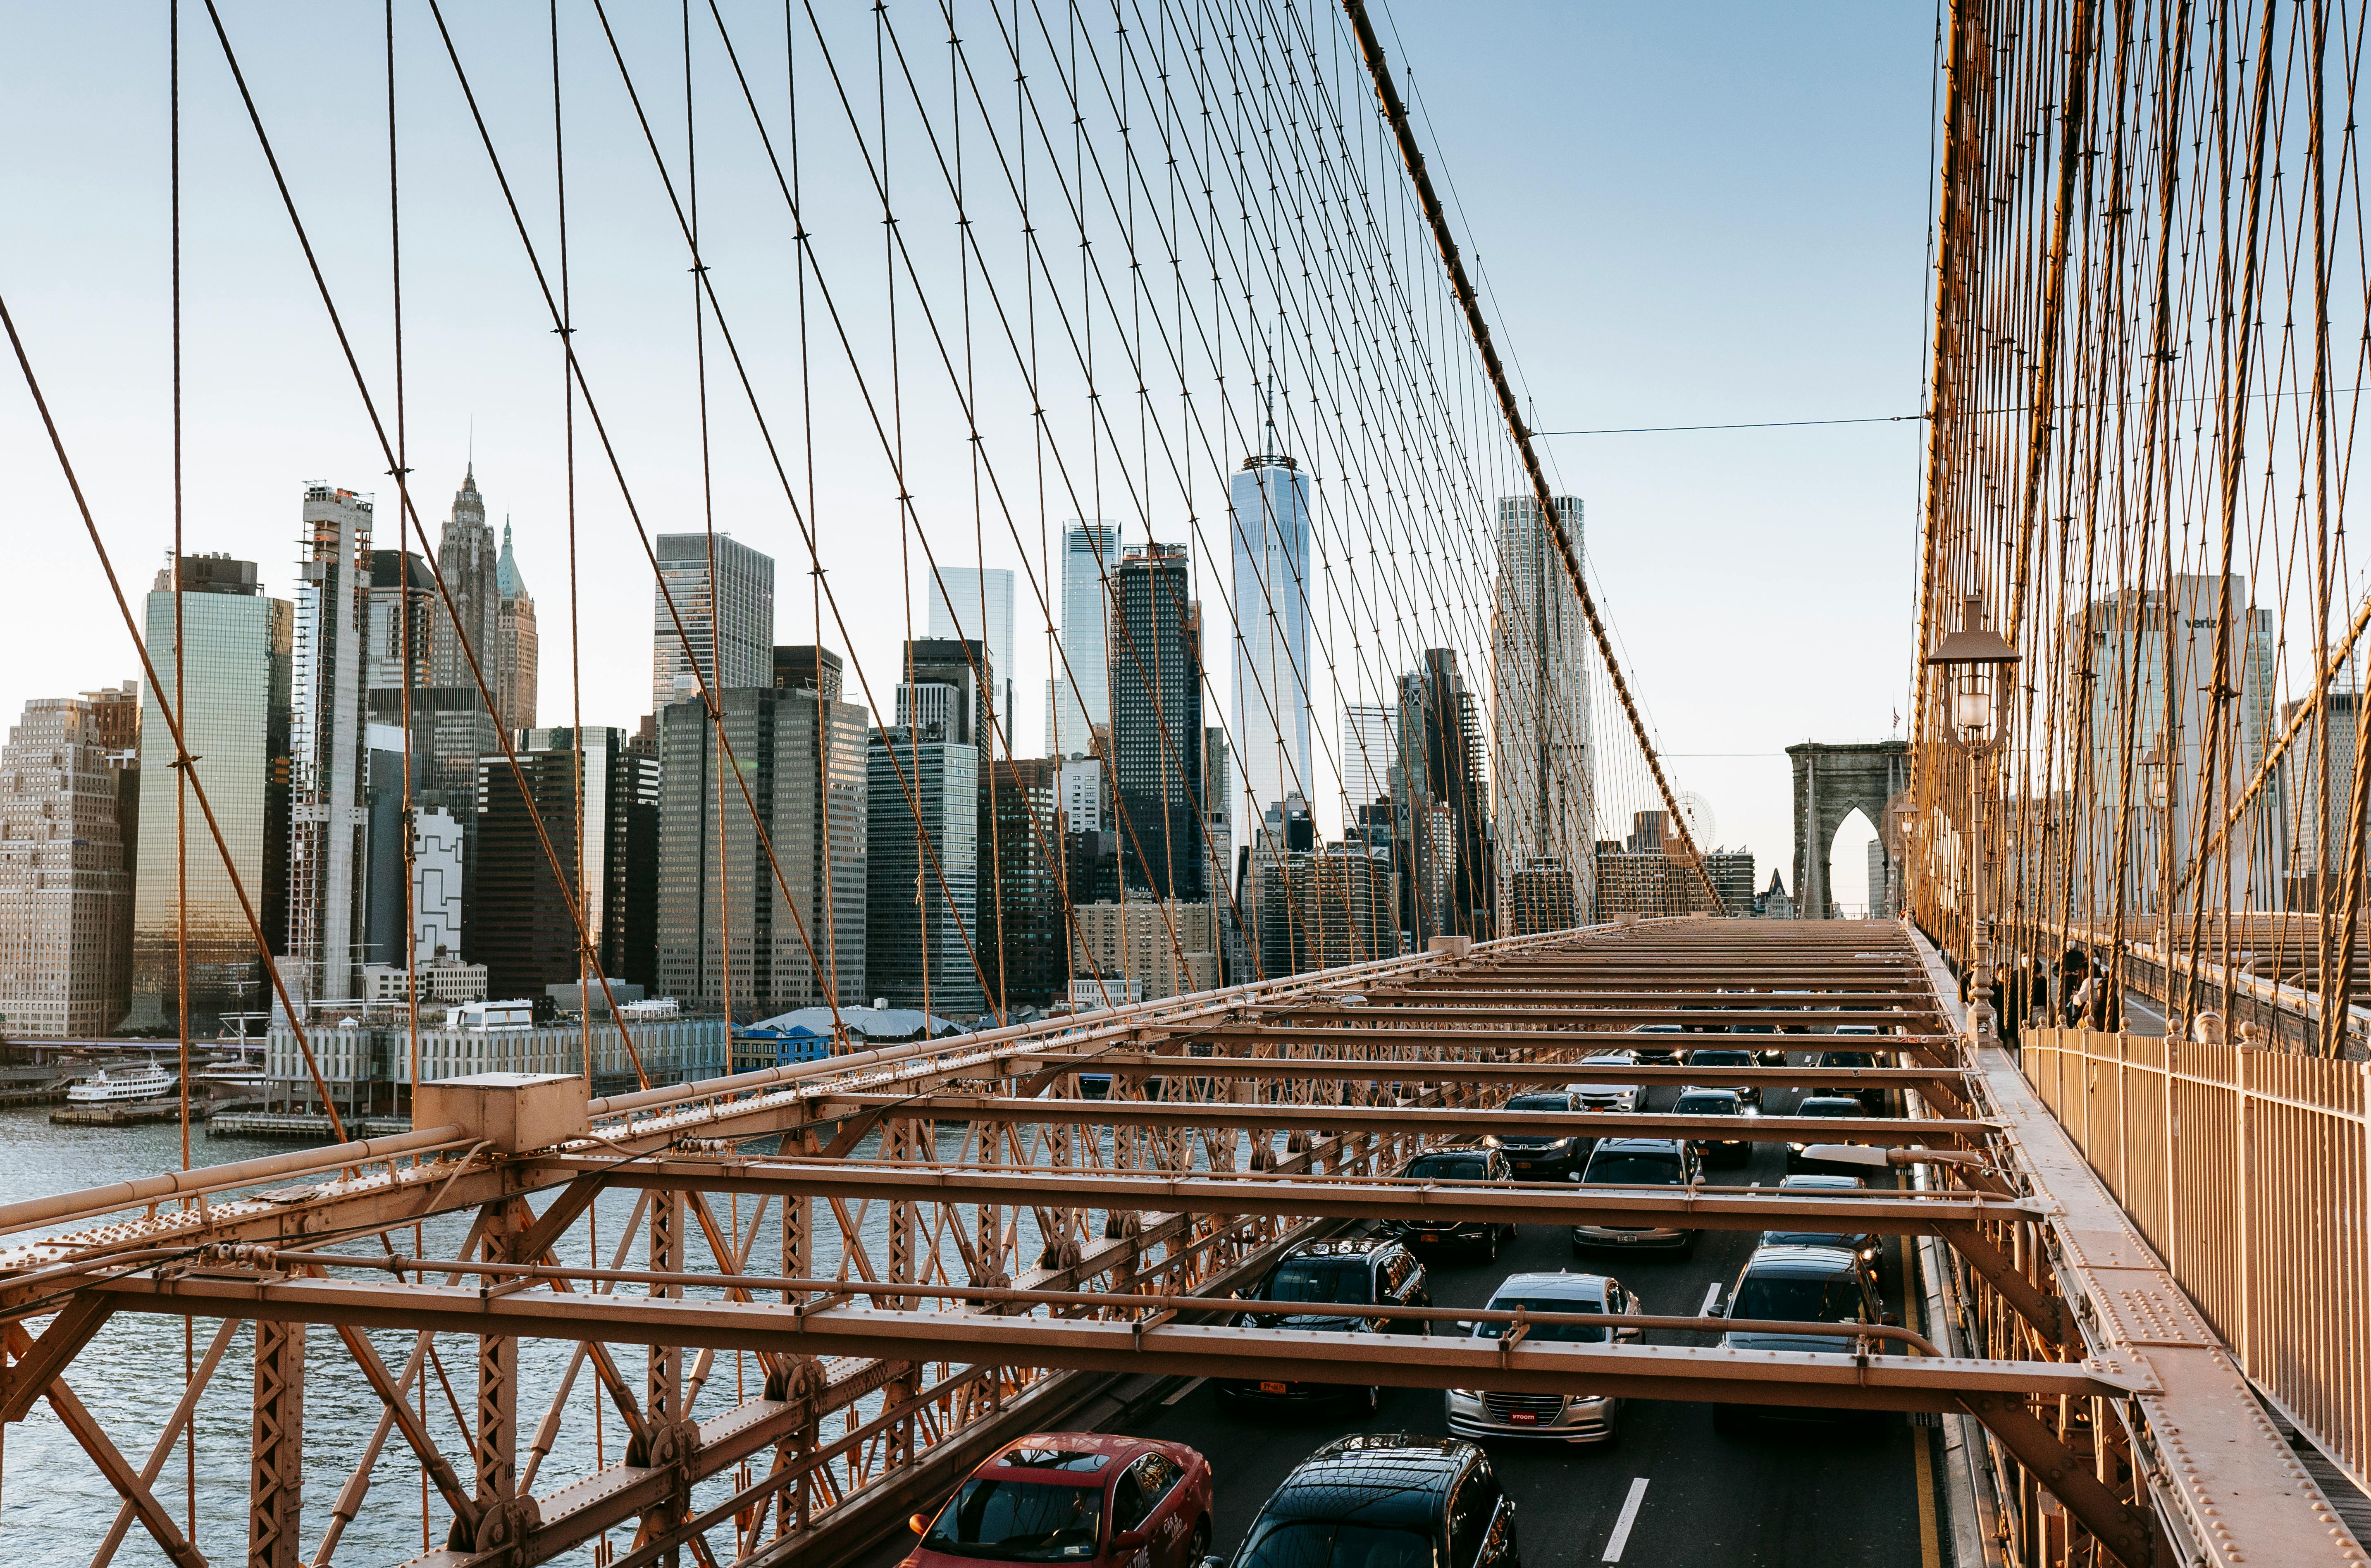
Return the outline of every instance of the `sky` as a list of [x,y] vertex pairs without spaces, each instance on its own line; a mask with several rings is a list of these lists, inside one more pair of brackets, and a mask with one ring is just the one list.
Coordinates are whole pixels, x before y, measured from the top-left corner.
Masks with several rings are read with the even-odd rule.
[[[1920,450],[1924,370],[1934,17],[1913,6],[1398,4],[1377,13],[1536,427],[1546,431],[1866,418],[1875,424],[1545,437],[1556,487],[1583,498],[1590,567],[1674,784],[1710,800],[1720,842],[1754,851],[1761,882],[1792,857],[1788,743],[1892,736],[1910,672]],[[800,403],[791,226],[716,47],[698,46],[705,253],[767,410],[813,409],[816,480],[797,471],[800,433],[755,424],[711,321],[709,485],[703,487],[686,257],[648,151],[587,7],[564,6],[573,308],[578,345],[640,517],[652,532],[714,524],[778,558],[778,642],[816,635],[815,580],[766,443],[792,451],[792,487],[829,568],[820,638],[863,658],[885,708],[904,616],[921,631],[925,602],[884,465],[854,460],[874,439],[859,401],[824,367]],[[423,5],[397,6],[403,237],[405,454],[432,537],[470,461],[493,522],[510,517],[542,630],[542,721],[565,724],[574,664],[587,723],[631,726],[648,703],[652,594],[629,510],[580,406],[575,511],[579,636],[571,641],[561,369],[546,309]],[[172,539],[168,75],[165,6],[0,6],[1,285],[134,610]],[[395,487],[202,6],[182,16],[184,541],[259,561],[270,592],[290,591],[303,484],[317,480],[376,493],[389,543]],[[389,433],[394,343],[387,235],[385,65],[377,11],[226,2],[221,13]],[[0,374],[0,516],[13,583],[0,588],[0,709],[135,676],[138,664],[24,385]],[[556,271],[543,6],[448,6],[457,41],[548,268]],[[842,259],[880,254],[878,207],[811,61],[801,90],[809,220],[859,335],[888,308],[878,275]],[[904,415],[935,549],[960,549],[973,517],[953,412],[910,350]],[[681,170],[681,62],[673,8],[611,7],[658,140]],[[778,12],[726,6],[769,113],[784,99]],[[1035,511],[1009,541],[988,520],[977,557],[998,565],[1039,552]],[[1047,656],[1024,638],[1020,739],[1034,742]],[[1836,842],[1836,896],[1857,897],[1866,832],[1855,825]],[[1026,410],[987,373],[1005,451]],[[896,180],[934,178],[919,138],[902,134]],[[1052,517],[1116,511],[1083,480]],[[992,28],[984,6],[957,8],[973,45]],[[936,7],[908,6],[911,37],[931,40]],[[870,73],[870,29],[847,40]]]

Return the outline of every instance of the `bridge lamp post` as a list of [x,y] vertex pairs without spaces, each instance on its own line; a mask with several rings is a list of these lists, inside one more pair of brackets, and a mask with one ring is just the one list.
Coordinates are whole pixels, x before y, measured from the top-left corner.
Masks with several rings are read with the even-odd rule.
[[1981,597],[1967,596],[1960,627],[1947,635],[1925,661],[1945,673],[1952,727],[1969,758],[1970,806],[1968,838],[1970,846],[1971,999],[1968,1023],[1972,1046],[1998,1044],[1991,996],[1990,960],[1984,905],[1984,868],[1989,857],[1984,841],[1984,772],[2002,727],[2008,685],[2001,677],[2020,656],[1997,633],[1984,627]]
[[2161,850],[2169,842],[2170,824],[2167,818],[2170,808],[2174,770],[2172,754],[2161,737],[2155,746],[2139,762],[2145,797],[2154,816]]

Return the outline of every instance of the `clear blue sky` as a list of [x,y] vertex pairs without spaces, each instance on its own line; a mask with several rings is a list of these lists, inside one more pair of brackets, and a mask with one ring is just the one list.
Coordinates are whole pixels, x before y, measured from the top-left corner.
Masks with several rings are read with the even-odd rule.
[[[1544,429],[1900,414],[1919,406],[1934,16],[1915,6],[1420,5],[1399,0],[1384,37],[1412,83],[1503,335]],[[1790,854],[1787,743],[1888,735],[1908,670],[1921,425],[1557,438],[1549,444],[1559,485],[1587,502],[1587,550],[1678,782],[1710,797],[1723,842],[1752,847],[1764,869]],[[15,6],[0,13],[0,284],[41,370],[129,590],[144,591],[170,535],[164,6]],[[274,592],[289,589],[301,482],[317,478],[378,492],[390,534],[393,494],[203,17],[184,9],[189,546],[256,558]],[[542,615],[544,721],[566,722],[568,647],[556,358],[534,293],[422,6],[400,5],[411,455],[423,515],[442,518],[472,439],[490,512],[516,518],[521,563]],[[699,460],[686,354],[690,299],[662,196],[584,6],[570,11],[572,210],[580,340],[653,526],[699,526]],[[388,380],[382,69],[376,11],[229,2],[224,12],[376,384]],[[0,380],[0,510],[14,582],[0,620],[0,716],[28,699],[120,680],[137,669],[12,366]],[[631,725],[647,702],[650,587],[596,449],[580,443],[585,722]],[[755,152],[733,136],[713,63],[703,67],[703,164],[720,282],[753,343],[789,320],[781,208],[758,204]],[[549,228],[541,6],[448,6],[537,224]],[[859,648],[885,684],[898,629],[895,527],[876,476],[825,473],[819,499],[834,579],[863,621]],[[809,636],[802,554],[737,400],[717,399],[717,522],[781,560],[780,641]],[[619,6],[626,51],[654,93],[671,58],[674,9]],[[861,236],[863,194],[852,167],[816,176],[815,210]],[[775,359],[759,370],[771,405],[791,408],[795,370]],[[1024,740],[1035,738],[1037,670],[1023,657]],[[1852,838],[1835,865],[1840,897],[1857,889],[1861,859]],[[819,444],[868,438],[829,409]],[[753,40],[780,17],[727,7]],[[909,6],[911,37],[931,39],[930,8]],[[852,312],[881,304],[852,285]]]

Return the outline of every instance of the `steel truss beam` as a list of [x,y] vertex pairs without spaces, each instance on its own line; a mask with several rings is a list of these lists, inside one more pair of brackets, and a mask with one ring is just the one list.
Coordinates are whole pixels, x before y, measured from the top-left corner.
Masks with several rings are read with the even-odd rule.
[[653,1158],[624,1163],[579,1155],[538,1156],[536,1173],[648,1191],[681,1190],[864,1200],[890,1197],[936,1203],[1033,1203],[1188,1214],[1263,1214],[1396,1222],[1493,1220],[1542,1225],[1659,1223],[1681,1219],[1694,1228],[1729,1230],[1785,1229],[1850,1234],[1947,1235],[1978,1224],[2037,1219],[2045,1212],[2039,1204],[1957,1192],[1923,1196],[1905,1191],[1818,1192],[1768,1189],[1625,1190],[1569,1184],[1459,1184],[1307,1176],[1176,1174],[1065,1167],[906,1165],[877,1162]]
[[1715,1347],[1571,1344],[1413,1335],[1301,1331],[1165,1322],[1096,1321],[940,1311],[570,1294],[530,1288],[498,1294],[460,1287],[312,1279],[247,1283],[211,1275],[165,1283],[136,1277],[100,1286],[125,1311],[472,1334],[496,1324],[523,1336],[883,1359],[887,1362],[967,1361],[1090,1370],[1435,1388],[1462,1388],[1905,1411],[1955,1410],[1965,1396],[1991,1392],[2045,1397],[2127,1399],[2145,1385],[2085,1364],[1741,1351]]
[[[1673,1023],[1727,1027],[1737,1024],[1792,1025],[1805,1023],[1806,1014],[1798,1009],[1745,1005],[1682,1008],[1674,1005],[1602,1008],[1577,1006],[1550,993],[1509,993],[1510,1001],[1484,1004],[1485,998],[1477,995],[1471,1005],[1321,1005],[1292,1002],[1258,1003],[1241,1009],[1252,1016],[1276,1015],[1300,1020],[1401,1024],[1555,1023],[1558,1032],[1625,1032],[1636,1024]],[[1834,1007],[1810,1016],[1823,1024],[1870,1024],[1887,1028],[1937,1019],[1932,1004],[1915,1009]]]
[[1936,1138],[1980,1142],[1994,1130],[1984,1121],[1875,1118],[1735,1118],[1639,1112],[1546,1112],[1334,1105],[1012,1098],[948,1093],[919,1097],[832,1092],[808,1102],[811,1121],[834,1121],[889,1110],[940,1120],[1270,1130],[1339,1131],[1364,1128],[1438,1136],[1498,1132],[1726,1139],[1747,1130],[1755,1141],[1856,1142],[1876,1146],[1910,1146]]
[[[1779,1037],[1733,1037],[1706,1033],[1652,1040],[1559,1038],[1569,1031],[1543,1031],[1537,1028],[1463,1028],[1452,1030],[1397,1028],[1393,1009],[1377,1009],[1364,1025],[1297,1024],[1290,1021],[1216,1025],[1205,1028],[1139,1031],[1143,1040],[1208,1041],[1232,1047],[1302,1046],[1471,1051],[1480,1050],[1556,1051],[1580,1053],[1656,1045],[1689,1049],[1754,1049],[1784,1043],[1789,1050],[1869,1049],[1891,1052],[1938,1045],[1954,1046],[1953,1036],[1933,1034],[1838,1037],[1832,1035],[1786,1035]],[[1067,1041],[1040,1044],[1051,1061],[1054,1053],[1086,1055],[1125,1047],[1070,1047]]]
[[[52,1376],[40,1390],[58,1418],[128,1506],[176,1568],[206,1568],[205,1562],[150,1489],[149,1479],[135,1470],[63,1377]],[[32,1350],[33,1341],[18,1322],[0,1326],[0,1342],[10,1356],[20,1361]]]
[[[1960,1078],[1957,1070],[1941,1067],[1883,1068],[1736,1067],[1671,1065],[1590,1066],[1577,1063],[1510,1063],[1396,1060],[1367,1058],[1209,1056],[1129,1052],[1065,1058],[1049,1056],[1031,1064],[1073,1071],[1139,1073],[1150,1078],[1320,1081],[1378,1080],[1560,1086],[1567,1083],[1723,1087],[1848,1085],[1857,1088],[1926,1088]],[[1373,1042],[1355,1037],[1337,1042],[1347,1047],[1371,1046]]]

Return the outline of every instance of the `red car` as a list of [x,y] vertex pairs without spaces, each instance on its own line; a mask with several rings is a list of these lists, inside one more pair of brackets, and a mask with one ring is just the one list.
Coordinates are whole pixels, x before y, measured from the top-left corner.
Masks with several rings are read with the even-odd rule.
[[1031,1434],[1006,1447],[976,1470],[933,1518],[917,1513],[909,1522],[921,1539],[902,1568],[962,1568],[983,1562],[1078,1564],[1084,1568],[1195,1568],[1209,1547],[1212,1496],[1210,1469],[1203,1455],[1183,1445],[1103,1433]]

